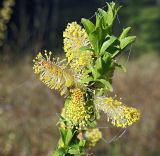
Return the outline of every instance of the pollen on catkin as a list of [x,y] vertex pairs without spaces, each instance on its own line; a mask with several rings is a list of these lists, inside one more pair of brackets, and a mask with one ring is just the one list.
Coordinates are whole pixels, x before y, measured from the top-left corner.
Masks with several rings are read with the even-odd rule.
[[101,131],[97,128],[89,128],[91,129],[87,129],[84,135],[85,139],[86,137],[87,142],[87,146],[92,147],[94,147],[97,143],[102,137],[102,135]]
[[85,128],[87,126],[87,122],[91,117],[88,111],[90,110],[90,108],[86,106],[86,104],[84,96],[84,92],[79,89],[73,89],[71,95],[70,101],[65,106],[65,112],[64,110],[63,115],[67,120],[71,121],[72,125],[76,127],[78,129]]
[[54,57],[52,61],[51,58],[52,53],[51,52],[47,53],[47,51],[45,51],[45,55],[43,57],[42,53],[39,53],[35,59],[34,61],[33,59],[34,64],[33,68],[35,73],[39,75],[40,80],[50,88],[52,89],[56,89],[60,91],[62,95],[65,94],[67,94],[68,90],[68,87],[71,87],[74,83],[74,79],[71,73],[66,69],[65,68],[65,64],[64,66],[63,61],[59,61],[57,58],[57,61],[55,61]]
[[112,120],[111,121],[111,122],[114,126],[119,127],[126,128],[124,127],[130,126],[134,123],[140,119],[140,113],[137,109],[132,107],[128,107],[121,102],[122,101],[115,100],[111,97],[96,97],[95,100],[95,104],[98,110],[101,110],[105,112],[103,113],[106,113],[108,117],[108,121]]
[[80,48],[84,46],[88,46],[90,44],[87,33],[86,33],[85,29],[84,29],[79,25],[75,22],[71,22],[73,23],[69,23],[63,34],[64,40],[64,51],[66,52],[66,56],[68,59],[68,63],[69,63],[71,67],[76,73],[80,72],[85,69],[83,68],[89,67],[90,63],[91,65],[93,61],[92,57],[93,53],[92,52],[87,50],[83,51],[80,50]]

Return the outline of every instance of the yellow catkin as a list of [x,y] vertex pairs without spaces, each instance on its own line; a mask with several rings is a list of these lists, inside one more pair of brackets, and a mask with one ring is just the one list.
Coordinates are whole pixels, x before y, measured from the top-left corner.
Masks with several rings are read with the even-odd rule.
[[40,80],[44,83],[50,88],[52,89],[56,89],[60,91],[62,95],[65,94],[67,94],[68,90],[68,87],[72,87],[70,86],[74,85],[74,80],[72,75],[67,69],[66,70],[64,65],[63,64],[62,66],[60,61],[55,62],[54,59],[51,62],[51,57],[52,53],[51,52],[47,53],[47,51],[45,51],[45,56],[42,55],[42,53],[39,53],[35,59],[33,68],[35,73],[39,75]]
[[115,100],[111,97],[96,97],[95,100],[95,104],[98,110],[102,110],[103,111],[107,114],[109,122],[111,119],[111,123],[117,127],[121,127],[124,128],[128,126],[130,126],[134,123],[140,119],[140,113],[137,109],[132,107],[128,107],[121,102],[122,101]]
[[102,134],[98,128],[89,128],[91,129],[87,129],[85,133],[85,137],[87,141],[87,145],[90,147],[94,147],[98,141],[102,138]]
[[81,47],[89,45],[89,41],[88,36],[84,29],[79,25],[75,22],[73,22],[68,24],[66,29],[63,34],[64,40],[64,51],[66,52],[66,56],[68,59],[68,63],[69,63],[71,67],[76,73],[80,72],[91,65],[93,61],[92,57],[93,53],[92,52],[87,50],[83,51],[80,50]]
[[70,123],[78,129],[85,128],[87,126],[87,122],[90,118],[91,117],[89,113],[88,114],[89,109],[90,108],[86,106],[86,103],[84,97],[84,92],[79,89],[76,89],[72,90],[71,98],[67,105],[65,107],[65,112],[63,112],[63,114],[65,118],[66,119],[72,122]]

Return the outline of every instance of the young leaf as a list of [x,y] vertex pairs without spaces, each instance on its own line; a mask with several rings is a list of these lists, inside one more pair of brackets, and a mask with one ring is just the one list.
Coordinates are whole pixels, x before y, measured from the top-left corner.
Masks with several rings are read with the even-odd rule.
[[103,67],[103,62],[101,57],[100,57],[96,60],[95,67],[98,71],[101,71]]
[[81,154],[79,147],[79,145],[74,145],[70,146],[70,149],[68,151],[68,153],[73,155],[77,155]]
[[123,29],[123,31],[120,36],[119,39],[120,40],[121,40],[128,36],[129,33],[131,29],[131,27],[126,27],[128,28]]
[[122,52],[122,50],[120,49],[115,49],[114,53],[112,54],[112,58],[114,58]]
[[92,72],[94,79],[95,80],[101,76],[100,72],[96,69],[92,68]]
[[96,28],[101,27],[102,19],[102,17],[100,13],[98,12],[96,15]]
[[94,79],[95,80],[99,78],[100,78],[101,74],[102,76],[103,64],[104,64],[102,58],[100,57],[96,60],[94,68],[92,68],[92,71]]
[[73,136],[72,131],[71,129],[67,129],[66,135],[65,138],[65,143],[64,141],[65,146],[68,146]]
[[59,129],[62,140],[65,145],[66,132],[67,131],[63,128],[61,128]]
[[136,40],[136,36],[130,36],[128,37],[127,37],[121,40],[120,43],[120,48],[123,49],[128,46],[128,45],[132,43]]
[[94,80],[93,77],[89,76],[90,77],[84,78],[81,80],[81,83],[85,84],[89,84],[88,83],[93,81]]
[[60,128],[60,132],[61,136],[63,142],[66,147],[68,146],[73,136],[71,129],[68,129]]
[[113,90],[112,86],[109,81],[108,81],[104,79],[97,79],[98,82],[100,82],[104,85],[107,90],[112,92]]
[[105,54],[103,55],[103,59],[106,63],[108,60],[111,60],[111,54],[109,52],[105,52]]
[[107,18],[108,18],[107,12],[100,8],[99,7],[98,11],[102,16],[103,17],[103,21],[106,23],[103,24],[107,25],[109,25],[105,22],[107,22]]
[[113,25],[113,23],[115,19],[115,17],[116,17],[119,10],[120,10],[121,6],[117,7],[116,6],[114,2],[110,2],[112,3],[107,3],[108,7],[107,16],[108,14],[107,21],[108,25]]
[[65,149],[64,148],[60,148],[56,150],[52,155],[53,156],[65,156]]
[[94,31],[95,27],[95,26],[90,20],[83,18],[82,18],[81,22],[83,25],[88,35]]
[[99,39],[100,41],[99,36],[99,30],[97,29],[99,29],[98,27],[95,31],[90,34],[89,35],[89,39],[92,45],[96,55],[98,55],[99,51],[100,47],[99,49]]
[[101,48],[100,53],[101,55],[105,52],[107,48],[113,44],[116,40],[117,38],[114,36],[110,36],[108,40],[104,42]]
[[111,3],[111,5],[108,3],[107,2],[108,8],[108,13],[107,11],[108,15],[108,18],[107,19],[108,25],[112,25],[114,18],[113,11],[115,4],[116,3]]
[[79,145],[79,147],[84,147],[86,143],[86,140],[80,140]]

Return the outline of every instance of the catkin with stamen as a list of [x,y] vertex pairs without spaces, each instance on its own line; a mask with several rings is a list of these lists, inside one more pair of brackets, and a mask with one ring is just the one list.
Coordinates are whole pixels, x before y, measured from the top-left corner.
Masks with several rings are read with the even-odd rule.
[[84,29],[76,22],[71,22],[73,23],[69,23],[63,34],[64,40],[64,50],[66,54],[67,59],[68,57],[68,62],[75,73],[81,73],[83,76],[85,69],[90,67],[93,62],[93,57],[92,59],[93,52],[89,51],[90,50],[81,51],[80,48],[86,46],[90,45],[90,44],[87,33],[86,33],[85,29]]
[[108,120],[108,121],[112,121],[111,122],[114,126],[118,127],[127,128],[125,127],[130,126],[134,123],[140,119],[140,112],[135,108],[124,105],[121,101],[115,100],[111,97],[95,97],[95,98],[94,102],[97,109],[101,111],[102,111],[107,114]]
[[51,56],[52,54],[51,52],[47,53],[47,51],[45,51],[45,56],[42,55],[42,53],[39,53],[35,59],[33,68],[35,73],[39,75],[40,80],[44,83],[50,88],[59,90],[62,95],[67,94],[69,90],[68,89],[68,88],[73,86],[74,84],[74,79],[72,73],[67,69],[66,68],[64,64],[60,64],[64,61],[59,61],[58,59],[56,63],[55,59],[51,60]]

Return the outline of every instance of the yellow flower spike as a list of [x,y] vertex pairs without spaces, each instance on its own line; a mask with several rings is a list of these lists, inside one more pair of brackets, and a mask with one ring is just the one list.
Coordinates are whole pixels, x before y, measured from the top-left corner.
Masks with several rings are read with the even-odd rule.
[[88,67],[89,69],[89,65],[91,65],[93,61],[92,57],[93,53],[92,52],[87,50],[85,51],[80,51],[80,48],[84,46],[88,46],[90,44],[89,41],[88,36],[84,29],[79,25],[75,22],[73,22],[68,24],[66,29],[63,34],[64,40],[64,51],[66,52],[66,56],[68,59],[68,63],[69,63],[71,67],[74,71],[76,73],[83,72],[81,71]]
[[62,64],[63,60],[61,61],[60,62],[58,58],[57,61],[57,63],[53,57],[53,59],[51,62],[51,57],[52,53],[50,51],[48,54],[46,50],[44,56],[40,52],[35,59],[34,61],[33,59],[34,64],[33,68],[35,73],[39,75],[40,80],[44,83],[50,88],[52,89],[56,89],[60,91],[62,95],[65,94],[67,94],[68,90],[68,87],[70,87],[74,85],[74,79],[71,73],[66,69],[64,64]]
[[72,92],[70,101],[69,102],[65,107],[65,111],[63,113],[63,117],[64,115],[65,119],[70,120],[72,124],[72,126],[76,126],[78,130],[79,129],[84,128],[87,126],[87,121],[92,117],[88,114],[88,110],[85,102],[84,96],[84,92],[79,89],[75,89],[70,92]]
[[137,122],[140,118],[140,113],[136,108],[128,107],[125,105],[120,101],[112,99],[112,97],[96,97],[94,102],[98,110],[102,110],[103,111],[107,114],[108,118],[108,121],[112,120],[111,121],[111,122],[114,126],[118,127],[127,128],[125,127],[130,126],[134,123]]
[[94,128],[90,129],[87,129],[85,133],[85,137],[87,141],[87,145],[90,147],[94,147],[98,141],[102,138],[102,134],[98,128]]

